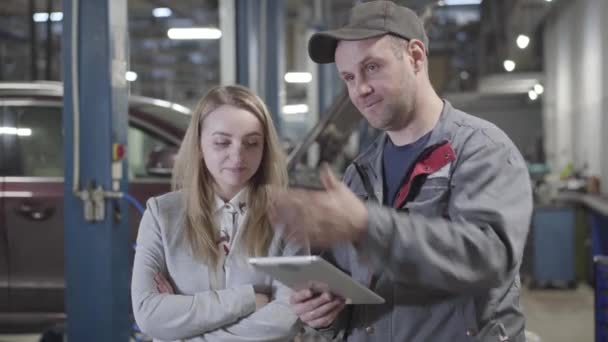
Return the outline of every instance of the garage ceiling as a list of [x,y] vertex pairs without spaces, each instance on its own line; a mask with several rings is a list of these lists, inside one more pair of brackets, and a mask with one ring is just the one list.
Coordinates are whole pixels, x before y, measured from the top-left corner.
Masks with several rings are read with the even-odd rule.
[[[440,1],[416,0],[396,0],[401,4],[411,7],[426,18],[428,31],[431,38],[431,55],[441,57],[445,64],[445,83],[439,91],[476,90],[478,79],[501,72],[502,60],[510,55],[521,59],[519,65],[526,71],[540,71],[540,48],[523,54],[513,48],[514,35],[522,28],[534,35],[546,10],[545,0],[484,0],[481,6],[457,6],[449,8],[438,6]],[[163,98],[191,105],[208,86],[219,83],[219,41],[178,42],[169,40],[165,35],[169,26],[218,26],[218,0],[128,0],[131,47],[131,67],[138,75],[138,81],[132,84],[132,92],[144,95]],[[31,80],[35,73],[38,79],[59,79],[61,75],[59,49],[61,30],[60,22],[53,23],[50,45],[45,23],[31,23],[32,8],[37,12],[46,12],[50,4],[53,12],[61,12],[62,1],[52,0],[3,0],[0,9],[0,80]],[[361,1],[345,0],[286,0],[287,20],[293,20],[301,10],[313,11],[314,6],[322,6],[332,15],[326,15],[327,26],[336,26],[343,23],[352,5]],[[170,18],[154,18],[151,11],[158,7],[170,7],[173,13]],[[36,44],[32,44],[31,26],[36,28]],[[465,83],[461,78],[464,70],[469,77]],[[37,55],[37,63],[32,62],[32,55]],[[474,19],[462,21],[462,17]]]

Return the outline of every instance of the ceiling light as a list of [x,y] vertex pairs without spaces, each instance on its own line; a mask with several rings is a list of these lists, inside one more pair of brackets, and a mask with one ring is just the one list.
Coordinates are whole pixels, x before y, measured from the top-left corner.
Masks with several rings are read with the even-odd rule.
[[507,72],[511,72],[515,69],[516,65],[514,61],[510,60],[505,60],[503,64],[504,67]]
[[154,8],[153,11],[153,16],[157,18],[161,18],[168,17],[172,15],[172,10],[169,8],[164,7],[160,7],[158,8]]
[[[36,22],[44,22],[48,21],[49,17],[49,14],[46,12],[37,12],[33,14],[33,21]],[[61,12],[51,12],[50,17],[51,21],[58,22],[56,21],[61,21],[63,18],[63,13]]]
[[308,106],[305,104],[293,104],[291,105],[287,105],[283,106],[283,113],[286,114],[303,114],[308,112]]
[[168,30],[167,34],[170,39],[181,40],[186,40],[209,39],[218,39],[222,37],[222,33],[219,29],[215,28],[172,28]]
[[125,79],[130,82],[132,82],[136,80],[138,76],[136,72],[131,71],[127,71],[125,75]]
[[32,132],[33,131],[29,128],[18,128],[17,131],[17,135],[20,136],[31,136]]
[[50,16],[51,20],[55,22],[60,21],[63,19],[63,13],[61,12],[52,12]]
[[15,127],[4,127],[0,126],[0,134],[5,134],[16,135],[17,133],[17,128]]
[[528,93],[529,98],[533,101],[537,99],[538,98],[538,94],[533,90],[530,90]]
[[544,90],[544,88],[541,84],[537,83],[539,84],[534,85],[534,90],[538,95],[543,94]]
[[285,74],[284,78],[285,82],[290,83],[308,83],[312,81],[312,74],[308,72],[289,72]]
[[0,134],[14,135],[23,136],[31,136],[32,132],[33,131],[29,128],[21,128],[11,127],[3,126],[5,127],[0,126]]
[[482,0],[443,0],[443,4],[447,6],[451,6],[468,5],[480,5],[482,2]]
[[48,13],[44,12],[33,13],[33,21],[36,22],[46,22],[48,19]]
[[517,45],[520,49],[524,49],[529,45],[530,39],[528,36],[521,34],[517,37],[516,41]]

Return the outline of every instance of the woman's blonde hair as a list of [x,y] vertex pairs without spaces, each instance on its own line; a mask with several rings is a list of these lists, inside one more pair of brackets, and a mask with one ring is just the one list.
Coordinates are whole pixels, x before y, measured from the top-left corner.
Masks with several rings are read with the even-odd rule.
[[204,164],[204,157],[200,145],[202,128],[205,118],[213,111],[223,105],[230,105],[247,111],[255,115],[262,124],[264,136],[264,144],[262,160],[258,169],[249,182],[249,193],[247,201],[248,215],[242,227],[239,241],[235,241],[250,256],[266,256],[273,236],[268,216],[269,196],[270,186],[284,187],[287,183],[287,175],[285,157],[278,139],[270,113],[261,99],[245,87],[234,85],[214,87],[201,99],[193,113],[190,124],[186,132],[175,161],[172,184],[174,190],[181,190],[185,204],[185,221],[186,237],[190,243],[193,254],[196,258],[208,265],[217,266],[221,250],[217,243],[219,236],[219,229],[214,218],[215,202],[214,180]]

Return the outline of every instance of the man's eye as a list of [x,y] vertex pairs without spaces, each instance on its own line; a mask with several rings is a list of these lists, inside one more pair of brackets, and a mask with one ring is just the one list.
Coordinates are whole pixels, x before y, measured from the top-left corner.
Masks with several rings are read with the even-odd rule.
[[215,140],[214,145],[222,147],[228,146],[230,143],[227,141],[216,141]]
[[366,69],[371,72],[376,71],[378,69],[378,65],[374,63],[371,63],[366,66]]

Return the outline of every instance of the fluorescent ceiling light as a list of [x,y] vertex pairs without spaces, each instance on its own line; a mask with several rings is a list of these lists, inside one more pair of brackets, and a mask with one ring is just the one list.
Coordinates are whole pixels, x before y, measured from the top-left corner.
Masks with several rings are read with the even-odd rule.
[[537,99],[538,98],[538,94],[533,90],[530,90],[528,93],[529,98],[533,101]]
[[[48,12],[37,12],[33,14],[33,21],[36,22],[44,22],[48,21],[49,17],[49,16]],[[61,12],[52,12],[50,16],[51,21],[58,22],[56,21],[61,21],[63,18],[63,13]]]
[[170,8],[164,7],[161,7],[153,9],[153,16],[157,18],[161,18],[168,17],[172,15],[172,11]]
[[308,72],[289,72],[285,74],[284,78],[285,82],[290,83],[308,83],[312,81],[312,74]]
[[544,90],[544,88],[541,84],[538,84],[534,85],[534,90],[538,95],[543,94]]
[[18,128],[17,131],[17,135],[20,136],[31,136],[32,132],[33,131],[29,128]]
[[127,71],[125,75],[125,79],[130,82],[136,81],[138,76],[136,72],[131,71]]
[[222,34],[220,30],[216,28],[172,28],[168,30],[167,34],[170,39],[181,40],[211,39],[217,39],[221,38]]
[[480,5],[482,2],[482,0],[443,0],[442,3],[446,6],[450,6],[469,5]]
[[308,106],[305,104],[294,104],[290,105],[287,105],[283,106],[283,113],[288,115],[293,114],[303,114],[308,112]]
[[4,127],[0,126],[0,134],[5,134],[16,135],[17,133],[17,128],[15,127]]
[[515,69],[516,65],[514,61],[510,60],[505,60],[503,64],[504,67],[507,72],[511,72]]
[[529,45],[530,39],[528,36],[521,34],[517,37],[516,41],[517,45],[520,49],[524,49]]
[[44,12],[33,13],[33,21],[36,22],[46,22],[48,19],[48,13]]
[[21,128],[11,127],[3,126],[5,127],[0,126],[0,134],[14,135],[23,136],[31,136],[32,132],[33,131],[29,128]]
[[51,21],[61,21],[63,18],[63,13],[61,12],[52,12],[50,17],[51,19]]

